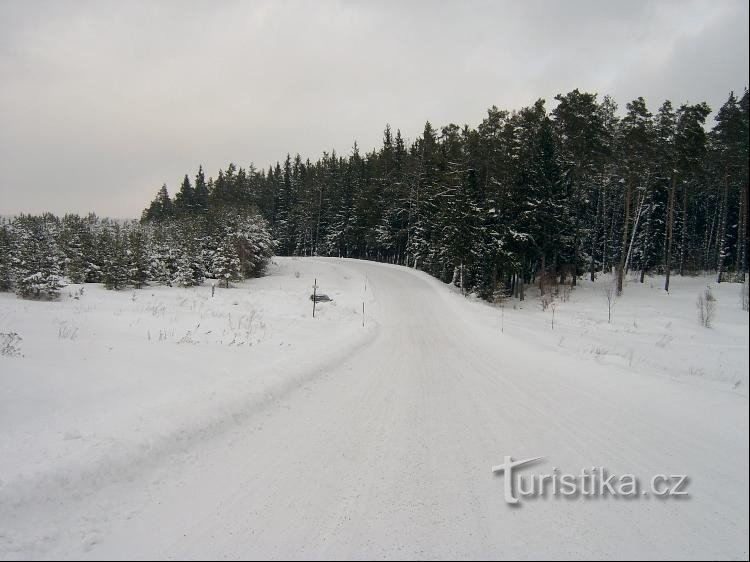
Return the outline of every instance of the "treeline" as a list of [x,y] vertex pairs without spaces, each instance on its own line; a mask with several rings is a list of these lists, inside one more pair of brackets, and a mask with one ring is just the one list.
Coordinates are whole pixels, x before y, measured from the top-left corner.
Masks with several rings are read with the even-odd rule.
[[274,244],[266,221],[256,214],[233,209],[223,209],[197,216],[175,218],[154,223],[126,222],[101,219],[92,214],[85,217],[69,214],[61,219],[51,214],[38,216],[22,215],[0,223],[0,291],[13,290],[23,298],[56,298],[66,279],[73,283],[103,283],[108,289],[141,288],[150,283],[184,286],[200,285],[206,278],[216,279],[227,288],[231,281],[260,275],[273,253]]
[[492,107],[478,128],[450,124],[437,131],[428,121],[421,136],[410,143],[386,126],[382,147],[363,156],[355,145],[348,157],[325,153],[317,162],[289,156],[266,171],[232,165],[206,181],[202,168],[193,182],[186,176],[173,200],[164,186],[142,216],[145,223],[183,217],[200,217],[216,208],[256,209],[269,221],[280,254],[356,257],[414,266],[489,299],[501,293],[523,296],[524,284],[535,281],[541,286],[616,271],[620,289],[626,272],[678,274],[714,270],[720,282],[729,276],[744,278],[747,266],[748,92],[738,99],[733,93],[720,109],[710,130],[706,121],[711,111],[705,103],[674,106],[667,100],[652,114],[642,97],[627,104],[621,116],[613,99],[577,90],[556,97],[557,105],[550,113],[542,100],[513,113]]

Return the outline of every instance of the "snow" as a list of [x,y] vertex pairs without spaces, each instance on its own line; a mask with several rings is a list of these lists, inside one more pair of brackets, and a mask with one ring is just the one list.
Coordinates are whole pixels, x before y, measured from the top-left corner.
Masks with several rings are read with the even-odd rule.
[[[670,295],[661,290],[663,278],[629,281],[607,324],[607,307],[599,288],[609,281],[585,282],[555,304],[555,327],[530,288],[526,302],[507,300],[503,309],[469,298],[416,270],[368,262],[321,258],[275,258],[267,276],[213,292],[209,286],[112,292],[95,285],[65,287],[59,302],[35,302],[0,293],[0,332],[20,333],[20,356],[0,356],[0,558],[454,558],[748,558],[748,315],[741,310],[738,284],[711,284],[719,304],[713,329],[700,326],[695,300],[711,279],[673,277]],[[546,457],[544,468],[576,472],[591,465],[648,478],[657,473],[690,475],[689,500],[527,498],[519,509],[504,503],[502,482],[489,471],[509,454],[517,458]],[[317,304],[314,320],[309,296],[316,277],[319,289],[334,300]]]
[[[631,373],[645,373],[667,377],[677,382],[706,385],[718,390],[732,390],[747,397],[750,386],[748,378],[748,313],[741,308],[740,284],[731,283],[716,284],[714,275],[679,278],[669,294],[663,291],[664,277],[646,277],[643,284],[638,283],[638,274],[631,277],[621,297],[617,298],[612,308],[612,321],[608,323],[607,300],[602,290],[616,282],[612,276],[599,276],[594,284],[587,279],[579,280],[579,286],[569,293],[567,301],[561,287],[554,301],[556,305],[553,330],[551,309],[543,313],[536,297],[539,291],[531,288],[527,302],[508,301],[505,306],[505,331],[548,349],[555,349],[565,356],[593,360],[601,365],[620,368]],[[709,286],[717,299],[718,309],[712,327],[707,329],[700,325],[697,298]],[[499,326],[501,311],[490,311],[482,302],[473,311],[488,329]]]

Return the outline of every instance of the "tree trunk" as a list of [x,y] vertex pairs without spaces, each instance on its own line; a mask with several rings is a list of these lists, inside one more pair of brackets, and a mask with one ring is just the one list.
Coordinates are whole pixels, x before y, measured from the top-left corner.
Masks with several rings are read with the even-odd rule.
[[711,225],[707,235],[707,237],[704,249],[704,269],[709,271],[714,263],[713,256],[714,258],[714,235],[716,228],[717,218],[720,214],[720,209],[716,208],[711,221]]
[[602,253],[602,271],[606,273],[608,264],[608,241],[607,216],[607,189],[605,184],[603,189],[602,206],[602,219],[603,237],[602,242],[603,246]]
[[677,180],[677,175],[675,170],[672,170],[672,181],[668,199],[667,220],[667,243],[665,263],[665,272],[666,276],[665,285],[665,291],[669,292],[670,277],[671,271],[672,251],[674,223],[674,212],[675,196]]
[[744,281],[747,263],[746,259],[747,243],[747,189],[742,189],[740,193],[740,197],[739,214],[737,232],[737,240],[736,257],[735,270],[737,274],[742,276],[742,280]]
[[725,171],[724,182],[724,187],[722,197],[722,203],[721,220],[719,229],[718,260],[718,268],[717,283],[722,283],[726,258],[726,235],[728,211],[728,171]]
[[624,213],[623,236],[617,275],[617,294],[621,295],[623,291],[623,287],[625,268],[628,251],[628,240],[630,216],[631,182],[630,176],[627,178],[624,196]]
[[681,231],[680,259],[679,264],[679,275],[684,277],[685,267],[685,263],[687,255],[688,231],[688,183],[685,182],[683,189],[683,202],[682,217],[683,219]]
[[631,238],[626,258],[625,265],[625,275],[627,275],[629,268],[630,261],[631,259],[637,233],[637,229],[639,224],[640,218],[642,214],[645,197],[643,194],[640,195],[638,206],[638,210],[635,218],[633,224]]
[[591,247],[590,272],[590,278],[591,282],[595,282],[595,256],[600,223],[600,211],[602,195],[601,190],[598,190],[597,195],[597,209]]
[[574,240],[574,247],[573,266],[573,270],[572,272],[573,276],[571,286],[576,286],[577,282],[578,267],[579,241],[579,220],[577,216],[576,219],[575,231]]
[[544,294],[544,283],[545,279],[546,261],[546,257],[544,254],[542,257],[541,268],[539,278],[539,286],[540,294]]
[[318,204],[319,205],[317,217],[315,234],[314,239],[312,245],[312,254],[317,256],[317,247],[319,239],[320,227],[321,218],[322,210],[322,200],[324,187],[321,185]]
[[[652,228],[653,214],[653,205],[650,215],[649,213],[649,218],[646,224],[645,240],[647,240],[647,249],[651,248],[650,243],[651,232]],[[640,283],[643,284],[648,266],[649,258],[648,260],[648,255],[644,256],[641,264]]]

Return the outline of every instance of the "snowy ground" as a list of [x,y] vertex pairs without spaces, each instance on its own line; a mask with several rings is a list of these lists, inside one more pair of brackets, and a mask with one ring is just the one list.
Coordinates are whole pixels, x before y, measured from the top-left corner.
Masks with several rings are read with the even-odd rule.
[[[537,287],[530,289],[527,302],[508,301],[501,310],[489,311],[483,302],[474,311],[487,329],[502,327],[504,333],[515,335],[524,340],[556,348],[567,357],[572,356],[593,360],[602,365],[622,367],[627,371],[662,375],[679,382],[690,382],[707,385],[719,390],[733,390],[748,397],[748,313],[741,308],[741,285],[732,283],[716,284],[714,275],[687,278],[673,277],[671,293],[664,292],[664,277],[646,277],[642,285],[636,275],[629,279],[622,296],[615,301],[608,322],[608,304],[603,290],[613,282],[611,276],[600,276],[595,283],[583,279],[575,290],[565,291],[559,286],[551,305],[543,312]],[[717,299],[717,308],[710,329],[703,327],[699,321],[698,297],[708,286]]]
[[[629,283],[608,324],[601,282],[584,284],[556,304],[554,330],[551,307],[542,312],[532,290],[526,302],[509,301],[503,309],[465,298],[425,274],[398,267],[349,260],[277,258],[268,275],[228,290],[151,288],[115,293],[93,286],[66,288],[60,303],[30,302],[0,293],[0,331],[21,334],[18,356],[0,356],[0,558],[328,558],[602,558],[748,558],[748,315],[740,309],[739,285],[712,285],[719,304],[714,328],[701,328],[694,300],[711,278],[674,278],[670,295],[660,290],[661,278]],[[572,474],[593,465],[646,478],[658,473],[690,475],[689,499],[531,498],[515,509],[503,501],[503,481],[489,471],[507,455],[522,458],[545,456],[547,473],[554,466]],[[308,297],[313,277],[334,302],[320,304],[313,320]]]

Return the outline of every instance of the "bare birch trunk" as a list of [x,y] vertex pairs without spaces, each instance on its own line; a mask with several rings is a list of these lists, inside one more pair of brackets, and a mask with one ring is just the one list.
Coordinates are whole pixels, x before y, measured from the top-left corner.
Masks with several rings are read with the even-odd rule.
[[631,184],[631,179],[627,178],[624,197],[624,213],[623,236],[617,275],[617,294],[621,296],[623,289],[624,275],[628,249],[628,241],[630,214]]

